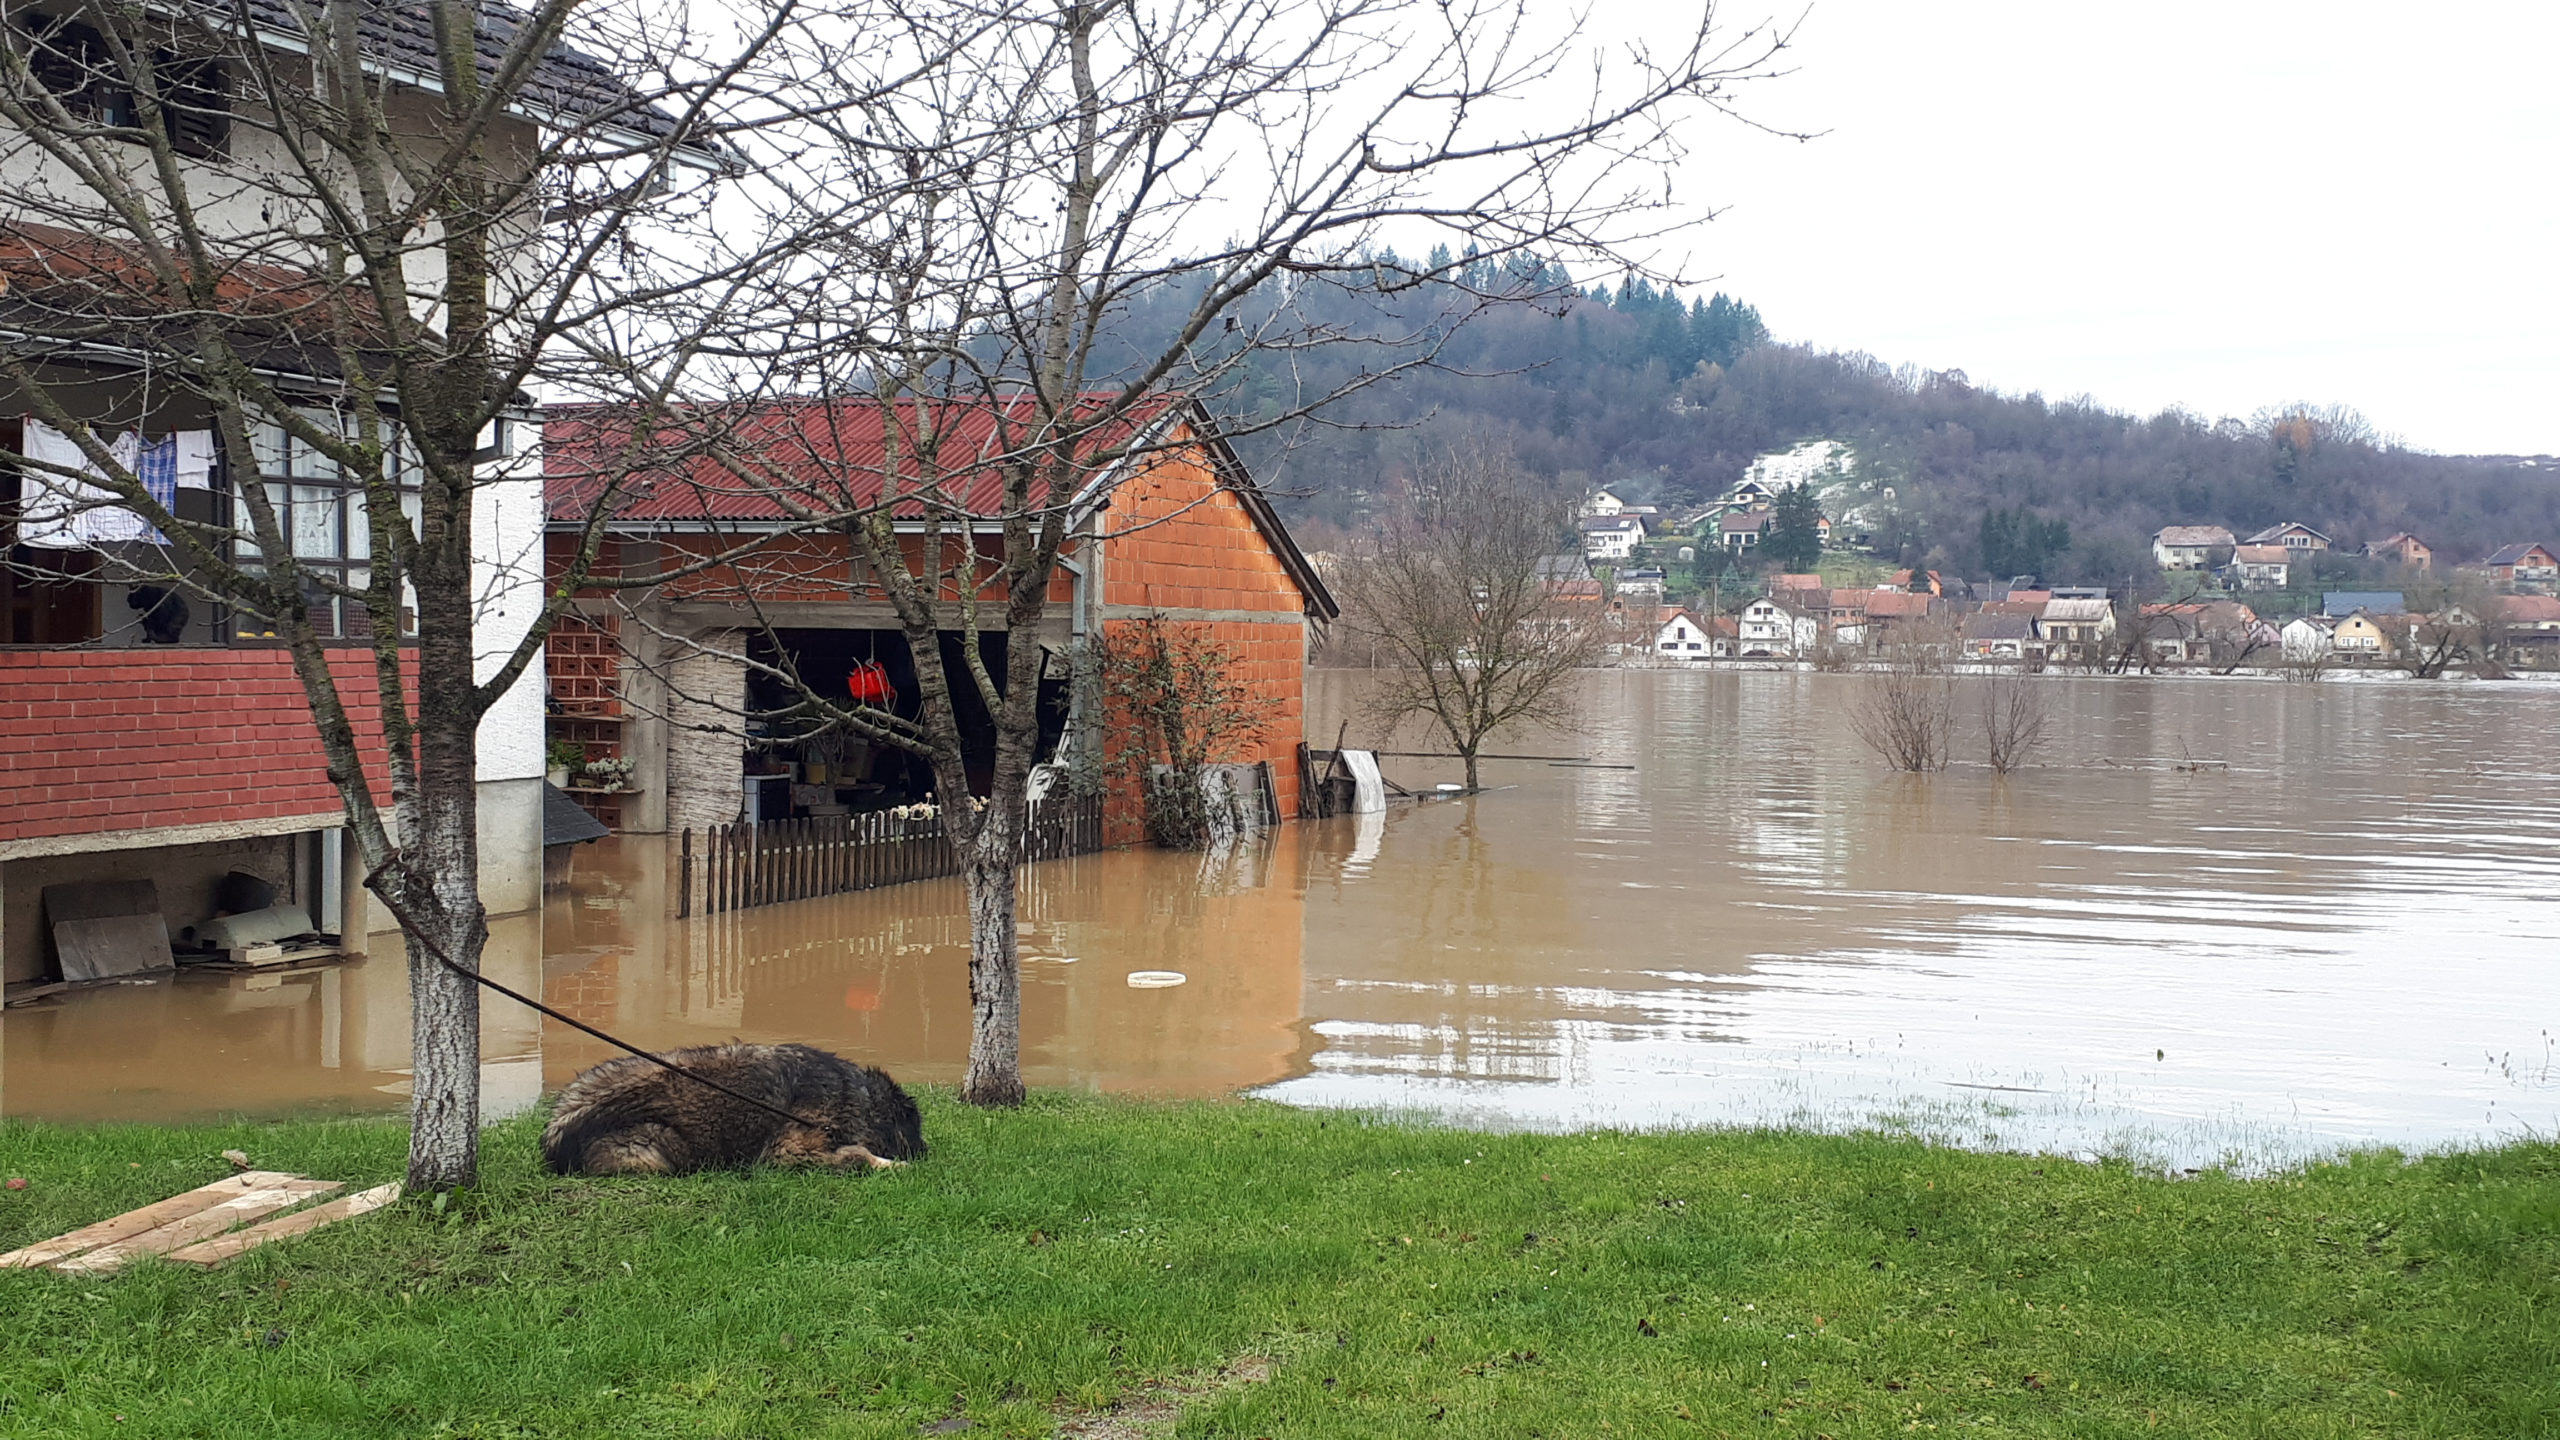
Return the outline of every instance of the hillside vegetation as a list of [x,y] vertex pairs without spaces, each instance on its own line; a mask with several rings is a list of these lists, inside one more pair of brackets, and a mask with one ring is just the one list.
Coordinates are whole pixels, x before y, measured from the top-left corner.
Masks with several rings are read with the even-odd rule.
[[1328,292],[1296,294],[1286,305],[1295,323],[1387,342],[1307,351],[1215,399],[1220,411],[1247,417],[1436,345],[1434,363],[1373,384],[1327,412],[1328,425],[1245,439],[1244,452],[1315,547],[1339,542],[1425,447],[1458,428],[1506,432],[1529,467],[1566,485],[1611,484],[1623,497],[1673,509],[1721,494],[1757,456],[1821,438],[1847,442],[1869,494],[1895,493],[1862,517],[1881,558],[1979,576],[2007,557],[1984,555],[1985,515],[2002,512],[1991,534],[2015,534],[2030,521],[2067,528],[2071,544],[2048,559],[2048,580],[2111,583],[2149,568],[2148,537],[2165,523],[2225,524],[2240,533],[2299,519],[2351,546],[2406,528],[2435,546],[2442,562],[2468,561],[2514,538],[2560,539],[2560,464],[2545,458],[2437,456],[2402,448],[2346,409],[2296,406],[2219,420],[2175,410],[2141,418],[2086,400],[2007,394],[1971,384],[1961,372],[1895,368],[1871,357],[1772,342],[1754,307],[1725,296],[1684,297],[1643,284],[1576,292],[1550,267],[1519,279],[1515,290],[1548,289],[1551,300],[1484,307],[1473,296],[1502,287],[1501,276],[1456,271],[1457,284],[1419,283],[1395,311]]

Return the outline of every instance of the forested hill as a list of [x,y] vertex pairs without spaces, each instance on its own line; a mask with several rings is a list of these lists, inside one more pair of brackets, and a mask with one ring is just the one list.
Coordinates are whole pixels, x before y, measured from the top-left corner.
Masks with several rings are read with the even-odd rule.
[[[1686,298],[1638,283],[1615,291],[1564,292],[1556,304],[1500,306],[1454,329],[1434,367],[1378,384],[1329,410],[1330,426],[1242,445],[1312,548],[1342,540],[1421,448],[1456,428],[1506,431],[1527,465],[1565,485],[1611,484],[1624,498],[1674,508],[1721,494],[1756,456],[1822,438],[1851,444],[1860,478],[1896,497],[1865,512],[1882,556],[1967,574],[1984,574],[1985,515],[2002,512],[1993,532],[2031,516],[2067,527],[2071,544],[2043,567],[2050,581],[2116,581],[2147,565],[2149,536],[2165,523],[2222,524],[2241,534],[2285,520],[2303,520],[2350,546],[2406,528],[2458,562],[2518,538],[2560,542],[2560,463],[2503,457],[2444,457],[2395,448],[2348,411],[2298,408],[2218,421],[2176,411],[2138,418],[2082,401],[2006,395],[1971,385],[1962,373],[1894,369],[1870,357],[1773,343],[1754,308],[1722,296]],[[1222,407],[1244,414],[1349,378],[1364,357],[1355,348],[1291,356],[1294,375],[1270,365]],[[1426,295],[1391,316],[1334,294],[1297,305],[1330,303],[1346,313],[1319,318],[1353,332],[1408,333],[1432,320]]]

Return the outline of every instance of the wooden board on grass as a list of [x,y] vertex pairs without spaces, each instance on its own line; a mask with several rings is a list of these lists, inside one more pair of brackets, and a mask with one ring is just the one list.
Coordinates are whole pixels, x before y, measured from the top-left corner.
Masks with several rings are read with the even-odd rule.
[[164,1258],[177,1262],[211,1267],[270,1241],[302,1234],[326,1225],[390,1205],[399,1198],[403,1187],[397,1181],[356,1193],[168,1253]]
[[217,1236],[239,1224],[341,1189],[342,1182],[287,1178],[260,1189],[241,1194],[116,1243],[53,1264],[53,1269],[66,1274],[93,1274],[111,1272],[144,1256],[166,1253]]
[[236,1175],[0,1256],[0,1268],[25,1268],[49,1264],[130,1238],[232,1199],[301,1178],[284,1172],[251,1171]]

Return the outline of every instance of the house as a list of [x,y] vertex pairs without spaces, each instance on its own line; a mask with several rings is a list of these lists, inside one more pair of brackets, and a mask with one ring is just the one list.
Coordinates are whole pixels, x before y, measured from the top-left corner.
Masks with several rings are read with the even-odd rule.
[[2519,543],[2503,546],[2472,568],[2484,572],[2489,580],[2501,589],[2517,593],[2547,594],[2560,593],[2560,555],[2549,547],[2536,543]]
[[2277,545],[2299,553],[2326,551],[2332,547],[2331,537],[2301,522],[2285,522],[2264,529],[2251,536],[2243,543],[2250,546]]
[[[1576,554],[1558,554],[1540,557],[1536,563],[1536,578],[1544,585],[1552,586],[1560,582],[1593,580],[1595,576],[1589,566],[1587,557]],[[1310,562],[1316,565],[1320,573],[1325,573],[1327,568],[1319,555],[1309,555]]]
[[2333,619],[2343,619],[2361,610],[2376,616],[2396,616],[2407,612],[2403,592],[2378,592],[2332,591],[2323,593],[2322,616]]
[[1617,574],[1615,584],[1616,593],[1623,598],[1659,605],[1664,592],[1667,577],[1665,571],[1655,566],[1625,569]]
[[1962,653],[1969,658],[2004,660],[2024,659],[2035,636],[2035,618],[2025,615],[1976,612],[1963,618],[1959,633]]
[[2324,616],[2303,616],[2288,622],[2279,633],[2282,657],[2289,662],[2305,663],[2327,658],[2332,652],[2332,638],[2337,622]]
[[2165,664],[2183,663],[2205,660],[2209,646],[2204,638],[2202,606],[2193,604],[2143,604],[2139,611],[2142,648],[2153,662]]
[[1828,607],[1829,591],[1826,581],[1819,574],[1803,573],[1780,573],[1770,578],[1768,589],[1772,596],[1798,610],[1822,610]]
[[[1686,609],[1675,609],[1658,629],[1653,651],[1659,658],[1686,661],[1720,658],[1714,626]],[[1730,634],[1720,655],[1731,655]],[[1713,617],[1725,622],[1725,628],[1732,629],[1730,617]]]
[[1736,483],[1719,502],[1728,508],[1747,510],[1768,508],[1774,504],[1775,494],[1769,486],[1755,479],[1746,478]]
[[1773,517],[1770,511],[1745,511],[1726,514],[1719,522],[1720,539],[1727,550],[1737,552],[1757,547]]
[[1614,517],[1623,513],[1628,509],[1627,503],[1606,488],[1595,490],[1580,508],[1579,515],[1583,518]]
[[1620,560],[1631,556],[1644,538],[1644,524],[1638,516],[1622,514],[1586,518],[1579,522],[1585,557],[1590,560]]
[[2560,596],[2523,594],[2496,596],[2490,643],[2495,653],[2492,658],[2524,668],[2545,669],[2560,668]]
[[1867,637],[1867,607],[1874,594],[1873,590],[1844,588],[1825,592],[1817,605],[1810,594],[1802,595],[1807,603],[1796,606],[1797,612],[1814,618],[1828,627],[1833,642],[1846,647],[1864,647]]
[[2370,663],[2388,660],[2398,653],[2399,646],[2394,632],[2403,627],[2388,625],[2370,612],[2359,610],[2348,616],[2336,619],[2330,629],[2330,653],[2337,658],[2351,662]]
[[2166,663],[2203,663],[2235,665],[2260,651],[2273,651],[2280,643],[2279,633],[2246,604],[2228,600],[2144,604],[2140,609],[2145,647],[2155,661]]
[[2222,577],[2226,587],[2243,590],[2272,590],[2286,588],[2289,582],[2290,568],[2297,551],[2281,544],[2248,543],[2236,547],[2231,562],[2223,568]]
[[2432,571],[2433,550],[2419,538],[2406,532],[2397,532],[2383,540],[2369,543],[2364,548],[2364,556],[2419,572]]
[[[912,719],[920,706],[915,658],[883,590],[866,582],[849,539],[833,534],[795,536],[746,567],[717,565],[639,596],[594,595],[580,603],[588,632],[619,658],[582,708],[620,716],[622,755],[635,761],[621,829],[674,832],[732,821],[883,808],[924,798],[935,786],[930,770],[904,752],[828,731],[801,737],[741,718],[787,711],[799,693],[771,678],[784,669],[821,694],[881,694],[883,707]],[[1071,717],[1097,715],[1100,702],[1068,661],[1080,636],[1114,634],[1147,617],[1203,626],[1243,662],[1264,729],[1239,762],[1267,761],[1280,814],[1296,814],[1305,665],[1313,629],[1337,616],[1336,603],[1240,460],[1196,405],[1167,397],[1130,414],[1123,429],[1094,439],[1133,453],[1101,473],[1065,508],[1070,537],[1037,635],[982,632],[979,647],[998,674],[1009,643],[1036,642],[1056,656],[1039,745],[1043,761],[1072,756]],[[878,503],[893,417],[879,401],[771,401],[737,424],[738,443],[787,456],[810,493],[776,495],[777,480],[741,481],[726,457],[681,450],[642,470],[607,522],[608,555],[646,544],[662,558],[716,560],[739,533],[784,520],[794,506]],[[601,456],[616,453],[629,434],[615,413],[580,409],[554,413],[545,442],[555,576],[576,546]],[[1034,423],[1029,401],[947,402],[930,426],[957,454],[1005,453],[1009,426]],[[939,487],[954,505],[991,519],[1003,490],[993,467],[950,475]],[[1143,820],[1133,793],[1106,788],[1105,843],[1133,842]],[[965,695],[957,709],[965,747],[992,756],[993,721]],[[927,521],[902,511],[892,525],[919,546]],[[944,665],[958,664],[960,636],[945,632]],[[991,759],[972,759],[972,788],[982,788]]]
[[1878,589],[1910,594],[1940,597],[1944,596],[1944,584],[1940,573],[1934,570],[1917,571],[1910,569],[1903,569],[1894,572]]
[[[159,536],[128,508],[62,500],[79,482],[11,464],[0,477],[0,684],[0,981],[37,979],[52,964],[52,923],[79,888],[148,881],[160,926],[173,936],[250,896],[296,906],[353,954],[393,922],[367,895],[292,657],[259,618],[130,577],[166,570]],[[315,150],[292,150],[269,123],[232,123],[238,67],[269,63],[265,84],[293,87],[313,74],[297,8],[257,4],[237,12],[189,6],[150,9],[151,35],[195,57],[169,73],[174,179],[196,203],[192,219],[226,273],[216,321],[256,345],[257,383],[277,404],[248,418],[249,454],[233,451],[207,393],[217,381],[185,372],[169,335],[195,323],[152,283],[133,236],[52,225],[78,184],[25,136],[0,146],[0,298],[22,373],[0,385],[0,449],[77,469],[87,464],[74,438],[35,418],[39,393],[131,463],[183,522],[225,528],[241,493],[267,486],[307,576],[362,587],[371,571],[366,491],[285,434],[284,413],[343,435],[362,422],[346,403],[344,335],[323,318],[327,252],[292,249],[260,191],[264,176],[301,177]],[[542,685],[537,675],[510,686],[484,716],[475,743],[480,898],[502,936],[539,931],[545,802]],[[472,577],[481,606],[478,643],[500,653],[519,642],[541,608],[538,566],[540,485],[526,406],[495,433],[480,466]],[[482,122],[493,157],[540,155],[547,132],[675,125],[591,57],[557,44],[530,62],[545,114],[496,109]],[[353,41],[375,75],[384,144],[403,149],[441,123],[424,11],[386,6],[369,12]],[[60,92],[75,114],[102,126],[80,141],[93,163],[149,175],[152,153],[128,140],[134,106],[96,30],[66,25],[36,64],[97,65]],[[313,619],[385,802],[391,795],[371,658],[378,643],[362,608],[313,586]],[[349,1023],[344,1063],[361,1071],[408,1065],[402,1000],[386,1004],[394,1037],[372,1044]],[[534,237],[499,226],[491,259],[501,275],[526,268]],[[507,50],[512,12],[479,6],[483,66]],[[430,233],[406,257],[423,288],[439,285],[444,259]],[[334,1055],[341,1010],[277,1013],[277,1021],[329,1026]],[[14,54],[46,19],[12,8]],[[501,181],[541,193],[545,177],[500,170]],[[294,205],[330,198],[307,190],[278,195]],[[398,966],[375,972],[405,990]]]
[[[1901,639],[1910,638],[1931,615],[1935,606],[1931,596],[1879,588],[1863,594],[1861,605],[1864,621],[1859,640],[1870,648],[1878,648]],[[1842,643],[1853,643],[1842,636]]]
[[2056,598],[2048,601],[2036,621],[2035,636],[2047,658],[2058,663],[2089,663],[2101,659],[2107,641],[2117,631],[2113,606],[2106,599],[2078,598]]
[[1746,658],[1774,657],[1790,658],[1810,652],[1818,638],[1819,626],[1812,617],[1796,613],[1772,598],[1763,597],[1748,604],[1736,618],[1738,654]]
[[2215,553],[2233,548],[2236,543],[2232,532],[2223,526],[2167,526],[2155,534],[2152,550],[2156,564],[2163,570],[2202,570],[2211,567]]

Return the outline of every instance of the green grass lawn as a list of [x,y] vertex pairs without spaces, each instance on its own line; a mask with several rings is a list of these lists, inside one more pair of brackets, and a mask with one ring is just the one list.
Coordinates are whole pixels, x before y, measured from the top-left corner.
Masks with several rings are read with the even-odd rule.
[[[1202,1393],[1180,1416],[1182,1436],[1875,1436],[1944,1431],[2073,1436],[2540,1436],[2560,1433],[2560,1149],[2530,1146],[2409,1163],[2379,1155],[2272,1180],[2150,1178],[2124,1168],[1933,1149],[1901,1140],[1773,1134],[1490,1136],[1243,1103],[1155,1104],[1042,1094],[1020,1113],[981,1114],[926,1095],[930,1158],[878,1177],[776,1172],[663,1180],[555,1180],[537,1170],[532,1119],[488,1132],[484,1187],[437,1209],[414,1201],[201,1273],[154,1261],[105,1279],[0,1271],[0,1434],[38,1436],[906,1436],[958,1415],[978,1434],[1035,1435],[1146,1383],[1265,1356],[1270,1379]],[[398,1176],[404,1136],[391,1122],[181,1128],[0,1126],[0,1171],[32,1182],[0,1197],[3,1249],[214,1179],[233,1145],[259,1165],[364,1183]]]

